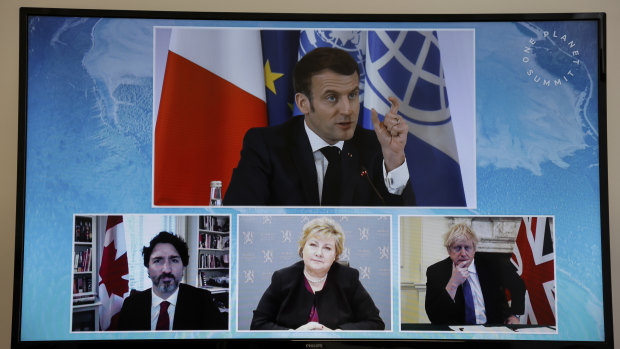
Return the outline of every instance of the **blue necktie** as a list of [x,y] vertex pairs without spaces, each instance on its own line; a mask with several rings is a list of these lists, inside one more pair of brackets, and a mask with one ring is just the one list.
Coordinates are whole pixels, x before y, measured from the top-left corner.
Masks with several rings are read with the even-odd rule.
[[463,291],[465,303],[465,320],[466,324],[476,324],[476,318],[474,302],[470,284],[467,279],[463,284]]

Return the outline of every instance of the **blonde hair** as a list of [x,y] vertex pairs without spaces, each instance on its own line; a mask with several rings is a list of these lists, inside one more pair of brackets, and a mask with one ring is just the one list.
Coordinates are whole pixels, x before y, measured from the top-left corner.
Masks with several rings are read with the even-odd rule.
[[471,241],[475,251],[479,241],[478,237],[471,227],[464,223],[460,223],[452,226],[444,236],[444,245],[449,252],[451,247],[457,240],[464,240]]
[[325,237],[334,237],[335,241],[335,260],[337,261],[343,250],[344,244],[344,234],[341,226],[333,220],[325,217],[321,217],[312,220],[304,225],[302,237],[299,241],[299,256],[303,258],[303,250],[307,241],[311,236],[318,235]]

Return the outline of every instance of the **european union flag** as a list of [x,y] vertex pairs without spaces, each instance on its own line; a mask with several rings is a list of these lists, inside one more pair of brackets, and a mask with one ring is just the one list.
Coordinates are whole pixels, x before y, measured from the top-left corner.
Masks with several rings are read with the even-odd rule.
[[297,56],[299,44],[299,31],[291,30],[263,30],[261,33],[266,89],[266,100],[268,112],[268,121],[269,125],[275,125],[283,123],[291,117],[294,103],[294,93],[292,83],[292,75],[294,66],[297,61]]

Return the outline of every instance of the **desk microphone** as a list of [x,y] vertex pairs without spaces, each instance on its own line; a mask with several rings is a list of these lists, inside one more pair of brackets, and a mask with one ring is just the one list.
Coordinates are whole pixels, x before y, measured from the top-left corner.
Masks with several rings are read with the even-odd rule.
[[364,166],[361,166],[362,171],[361,171],[360,175],[365,178],[372,188],[378,197],[381,201],[384,206],[385,204],[385,202],[382,196],[370,179],[368,175],[368,172]]

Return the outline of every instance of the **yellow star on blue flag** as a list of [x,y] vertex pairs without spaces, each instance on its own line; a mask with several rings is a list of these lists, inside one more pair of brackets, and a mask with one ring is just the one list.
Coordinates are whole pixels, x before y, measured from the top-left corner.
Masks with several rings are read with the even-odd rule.
[[267,88],[277,95],[276,89],[275,86],[275,80],[276,80],[283,76],[285,74],[273,72],[271,70],[270,64],[268,59],[265,64],[264,70],[265,80],[265,84]]
[[262,30],[261,34],[264,68],[264,72],[266,97],[269,125],[277,125],[286,121],[292,117],[292,113],[289,106],[294,100],[293,81],[292,83],[293,70],[298,58],[299,38],[299,30]]

